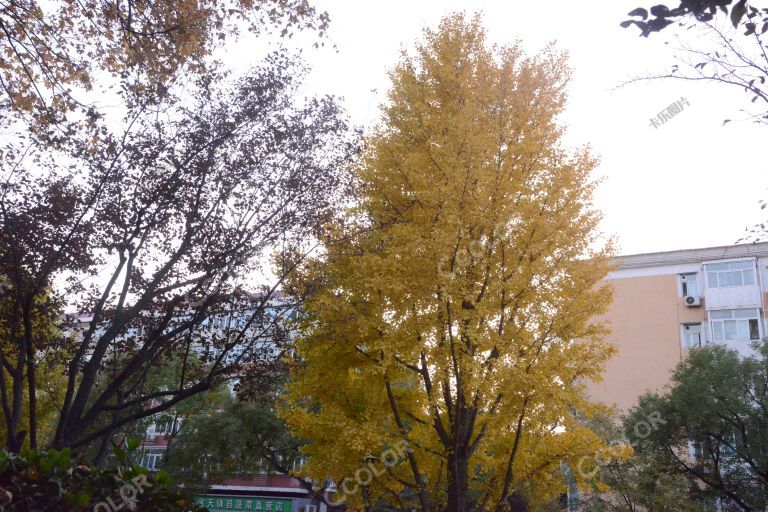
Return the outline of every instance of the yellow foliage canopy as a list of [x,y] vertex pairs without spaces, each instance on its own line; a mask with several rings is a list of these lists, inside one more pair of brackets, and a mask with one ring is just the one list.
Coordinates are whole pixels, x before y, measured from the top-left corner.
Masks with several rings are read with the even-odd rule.
[[[391,73],[392,86],[381,124],[370,137],[355,172],[361,184],[361,197],[342,222],[328,228],[325,254],[309,263],[294,284],[297,293],[307,293],[304,335],[298,344],[302,366],[296,369],[290,390],[293,406],[283,412],[295,434],[308,440],[305,474],[319,482],[328,477],[343,485],[336,499],[357,507],[380,498],[405,508],[461,510],[504,509],[514,497],[525,496],[529,503],[543,503],[565,491],[562,464],[604,448],[602,441],[583,424],[597,410],[584,397],[583,381],[597,378],[612,350],[603,340],[607,329],[593,318],[606,310],[611,293],[600,281],[607,274],[612,248],[598,239],[599,216],[592,204],[594,158],[584,149],[573,152],[562,147],[557,115],[563,110],[569,73],[564,57],[551,48],[527,58],[519,47],[489,47],[479,20],[456,15],[444,19],[437,30],[427,30],[413,57],[406,54]],[[394,465],[391,447],[408,447],[398,455],[407,460]]]

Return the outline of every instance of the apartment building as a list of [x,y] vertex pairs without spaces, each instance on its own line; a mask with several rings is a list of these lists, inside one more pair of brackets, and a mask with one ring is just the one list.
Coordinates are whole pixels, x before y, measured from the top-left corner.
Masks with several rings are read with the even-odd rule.
[[603,381],[589,385],[590,396],[596,401],[617,406],[620,411],[628,410],[645,391],[660,391],[669,381],[670,372],[685,357],[690,348],[710,343],[721,343],[747,356],[752,353],[751,342],[766,336],[765,307],[768,284],[768,243],[759,243],[621,256],[617,260],[617,267],[607,278],[614,289],[614,301],[605,317],[612,329],[609,339],[618,349],[618,353],[607,365]]

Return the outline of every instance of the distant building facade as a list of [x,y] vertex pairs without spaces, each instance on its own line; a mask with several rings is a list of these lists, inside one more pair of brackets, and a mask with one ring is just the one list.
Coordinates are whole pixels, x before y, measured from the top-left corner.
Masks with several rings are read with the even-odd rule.
[[620,411],[625,411],[635,404],[639,396],[648,391],[662,391],[676,365],[685,358],[690,348],[712,343],[720,343],[745,355],[752,354],[751,342],[766,337],[765,306],[768,289],[768,243],[759,243],[632,255],[617,258],[617,268],[606,278],[614,288],[614,300],[605,316],[612,330],[609,339],[618,349],[617,355],[608,362],[602,383],[590,383],[588,390],[593,400],[609,405],[616,405]]

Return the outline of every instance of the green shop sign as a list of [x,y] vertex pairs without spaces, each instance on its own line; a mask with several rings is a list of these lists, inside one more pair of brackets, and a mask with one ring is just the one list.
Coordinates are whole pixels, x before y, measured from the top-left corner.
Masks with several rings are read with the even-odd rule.
[[194,497],[195,503],[206,508],[211,512],[248,511],[273,512],[292,512],[292,500],[288,499],[279,499],[248,496],[226,495],[198,495]]

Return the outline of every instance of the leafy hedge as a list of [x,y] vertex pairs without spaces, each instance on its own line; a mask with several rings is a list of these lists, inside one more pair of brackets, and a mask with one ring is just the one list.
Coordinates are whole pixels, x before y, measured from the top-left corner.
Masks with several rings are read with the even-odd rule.
[[0,512],[43,511],[59,512],[80,511],[106,512],[123,511],[201,512],[207,510],[194,505],[191,495],[187,495],[172,485],[170,477],[162,471],[155,474],[149,473],[145,468],[129,463],[126,451],[121,449],[114,450],[120,465],[114,469],[99,469],[71,459],[69,449],[59,451],[51,449],[38,452],[27,450],[19,454],[0,451]]

